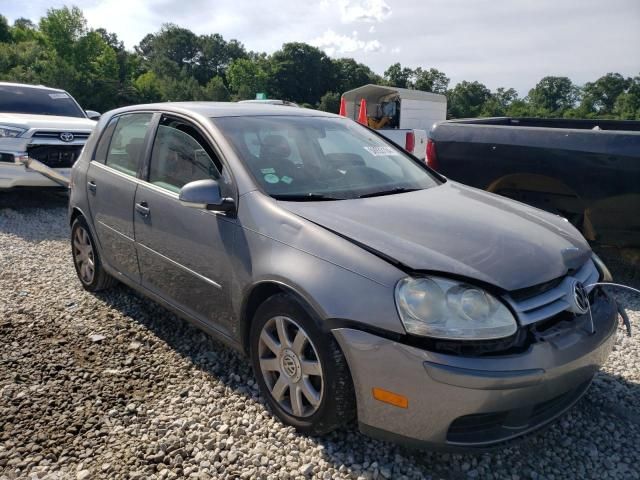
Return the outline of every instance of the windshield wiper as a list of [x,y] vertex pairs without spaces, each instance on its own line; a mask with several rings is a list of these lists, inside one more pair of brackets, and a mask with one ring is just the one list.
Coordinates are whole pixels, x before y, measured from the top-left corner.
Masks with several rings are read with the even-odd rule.
[[364,194],[359,196],[359,198],[364,198],[381,196],[412,192],[422,189],[416,188],[412,188],[398,187],[392,189],[373,192]]
[[310,193],[306,194],[283,194],[273,195],[271,196],[277,200],[290,201],[331,201],[344,200],[343,198],[339,198],[317,193]]

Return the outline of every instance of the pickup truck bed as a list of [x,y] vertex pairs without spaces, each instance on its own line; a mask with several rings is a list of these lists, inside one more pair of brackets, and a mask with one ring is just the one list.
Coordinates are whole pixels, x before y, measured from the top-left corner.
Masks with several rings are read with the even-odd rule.
[[438,123],[429,133],[430,153],[428,163],[444,175],[454,180],[515,199],[566,217],[581,230],[588,240],[623,247],[640,247],[640,121],[542,119],[502,117],[485,119],[456,120]]

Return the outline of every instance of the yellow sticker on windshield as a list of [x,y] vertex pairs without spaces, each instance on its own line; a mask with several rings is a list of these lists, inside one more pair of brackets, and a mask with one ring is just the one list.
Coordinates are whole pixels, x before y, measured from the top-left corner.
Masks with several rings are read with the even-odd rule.
[[280,180],[280,179],[277,175],[273,174],[266,174],[268,175],[264,175],[264,179],[267,183],[274,184],[278,183]]
[[283,176],[279,179],[283,182],[287,184],[293,183],[292,182],[293,180],[294,179],[288,176]]

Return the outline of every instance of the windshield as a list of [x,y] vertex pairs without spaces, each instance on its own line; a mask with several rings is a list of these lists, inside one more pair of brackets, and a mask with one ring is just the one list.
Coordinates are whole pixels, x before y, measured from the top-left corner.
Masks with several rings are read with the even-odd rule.
[[86,116],[69,94],[59,91],[29,87],[0,85],[0,112],[63,116],[85,118]]
[[392,194],[429,188],[438,184],[438,180],[408,155],[370,131],[351,120],[338,118],[290,116],[258,116],[254,117],[226,117],[213,119],[216,126],[220,129],[265,191],[274,198],[294,201],[317,200],[340,200]]

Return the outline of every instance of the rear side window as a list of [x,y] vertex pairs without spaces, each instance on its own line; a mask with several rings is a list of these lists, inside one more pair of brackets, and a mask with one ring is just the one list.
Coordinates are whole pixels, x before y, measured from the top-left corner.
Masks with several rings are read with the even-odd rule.
[[105,164],[125,174],[135,177],[137,172],[139,163],[144,147],[144,141],[146,133],[152,117],[152,113],[136,113],[119,116],[113,132],[113,135],[109,144]]
[[180,120],[164,117],[159,124],[153,148],[149,172],[149,182],[164,189],[177,193],[186,184],[195,180],[210,179],[218,180],[220,176],[220,163],[208,146],[205,140],[196,128]]
[[102,133],[94,154],[94,160],[104,163],[106,158],[110,141],[113,135],[114,130],[118,120],[118,117],[113,117],[109,122],[105,128]]

